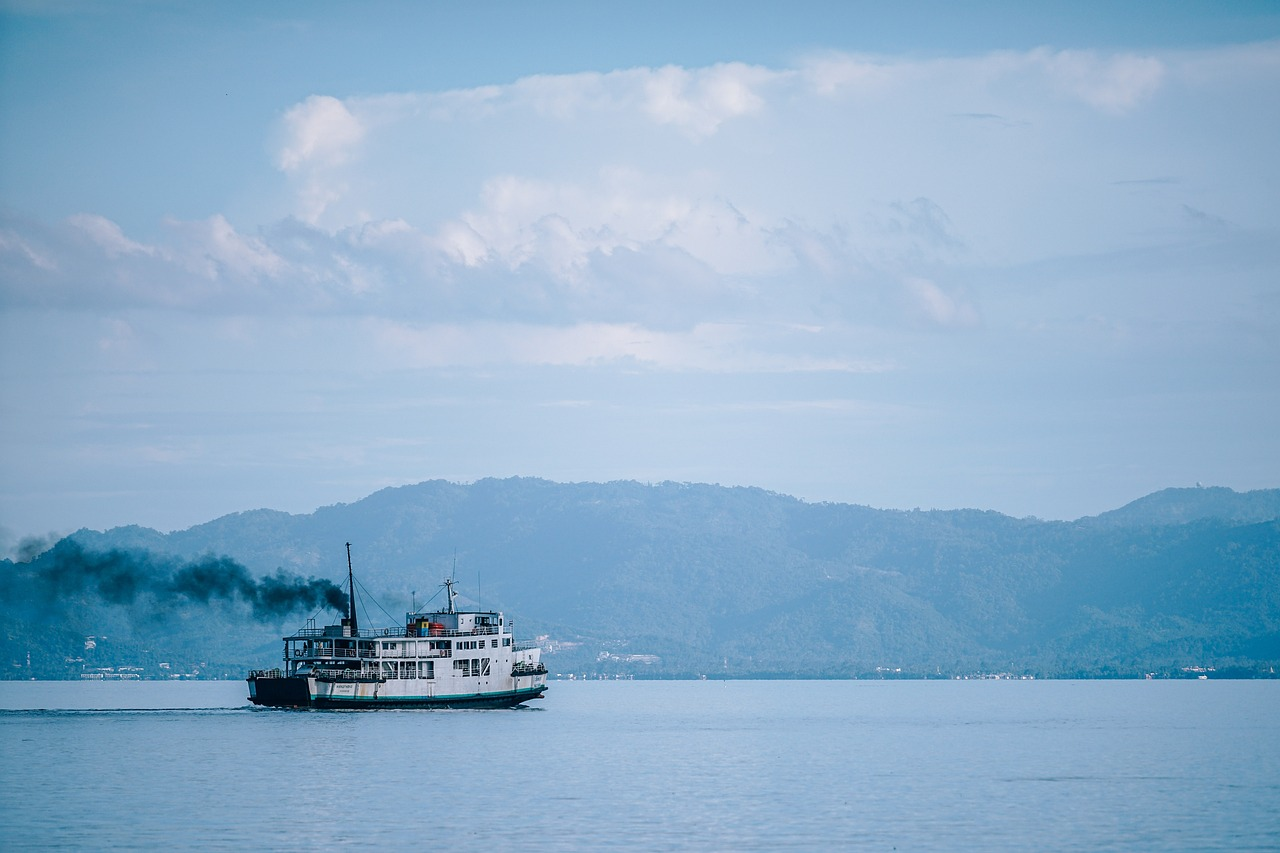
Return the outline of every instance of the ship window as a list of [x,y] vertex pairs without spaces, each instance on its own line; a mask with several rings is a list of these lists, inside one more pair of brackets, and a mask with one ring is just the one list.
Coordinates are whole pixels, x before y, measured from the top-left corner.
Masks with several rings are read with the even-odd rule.
[[508,638],[503,638],[503,646],[506,647],[510,647],[511,645],[511,638],[507,637]]
[[434,679],[434,661],[423,661],[421,664],[421,677],[428,679]]
[[483,676],[490,676],[490,658],[482,658],[481,661],[481,670],[480,674]]

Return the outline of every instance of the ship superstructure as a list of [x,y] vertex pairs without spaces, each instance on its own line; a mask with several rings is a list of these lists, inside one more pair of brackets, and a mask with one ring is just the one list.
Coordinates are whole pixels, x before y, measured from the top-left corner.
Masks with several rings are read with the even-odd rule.
[[283,669],[255,670],[248,675],[249,699],[253,704],[276,707],[343,708],[487,708],[512,707],[541,697],[546,689],[546,674],[537,645],[516,642],[512,623],[499,611],[458,611],[453,579],[445,579],[446,605],[438,611],[406,613],[405,626],[361,631],[356,620],[355,589],[348,543],[349,599],[347,615],[336,625],[316,628],[313,620],[295,634],[284,638]]

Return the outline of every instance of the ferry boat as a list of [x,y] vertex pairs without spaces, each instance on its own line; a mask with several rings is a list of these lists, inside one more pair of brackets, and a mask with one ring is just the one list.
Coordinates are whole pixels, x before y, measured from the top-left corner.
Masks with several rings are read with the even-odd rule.
[[497,611],[458,611],[453,579],[445,579],[446,605],[441,611],[407,613],[405,627],[361,631],[357,624],[354,583],[348,542],[348,614],[338,624],[316,629],[313,619],[300,631],[284,638],[283,668],[252,671],[247,678],[250,701],[256,705],[283,708],[360,709],[389,708],[510,708],[542,697],[546,689],[546,672],[537,646],[515,642],[512,623]]

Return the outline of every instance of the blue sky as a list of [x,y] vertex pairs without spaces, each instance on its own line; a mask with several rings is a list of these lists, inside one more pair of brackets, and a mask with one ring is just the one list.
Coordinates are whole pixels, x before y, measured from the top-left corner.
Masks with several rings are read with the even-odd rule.
[[8,537],[137,523],[169,530],[257,506],[300,512],[422,479],[526,475],[560,480],[710,481],[880,507],[976,507],[1055,519],[1095,514],[1162,487],[1202,482],[1244,489],[1280,486],[1280,280],[1280,13],[1274,3],[1177,3],[1153,15],[1144,4],[981,4],[737,3],[275,4],[7,2],[0,21],[0,521]]

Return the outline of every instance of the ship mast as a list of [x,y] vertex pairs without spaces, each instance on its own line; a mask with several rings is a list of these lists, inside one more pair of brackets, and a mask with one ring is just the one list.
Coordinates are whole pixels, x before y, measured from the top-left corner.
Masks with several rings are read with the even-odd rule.
[[348,562],[349,578],[349,596],[348,621],[351,636],[358,636],[356,609],[356,603],[354,589],[354,581],[351,558],[351,543],[347,542],[346,545]]
[[443,583],[447,591],[448,610],[446,612],[450,614],[456,613],[455,602],[456,593],[453,588],[454,584],[453,578],[446,578]]
[[448,607],[447,613],[452,614],[456,613],[455,600],[456,594],[453,588],[454,580],[456,576],[456,549],[454,550],[453,565],[450,577],[446,578],[444,582],[447,591]]

